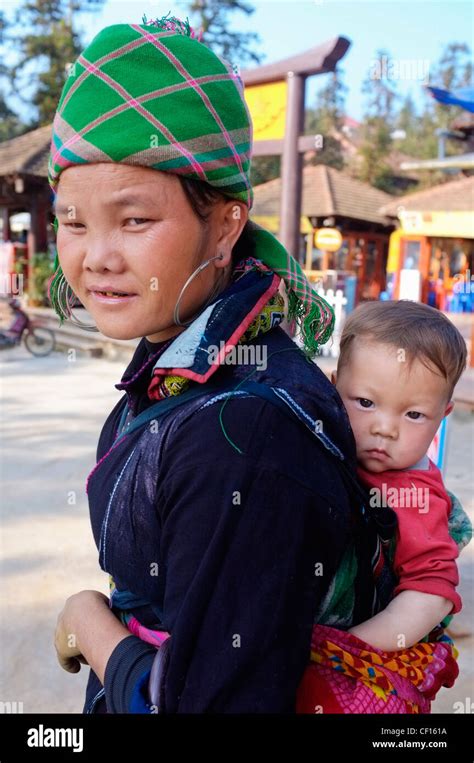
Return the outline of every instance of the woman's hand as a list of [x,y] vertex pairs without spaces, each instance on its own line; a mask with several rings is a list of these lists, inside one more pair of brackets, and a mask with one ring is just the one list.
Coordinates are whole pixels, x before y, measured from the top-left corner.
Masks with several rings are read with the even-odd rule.
[[54,641],[59,663],[64,670],[73,673],[79,672],[82,664],[89,664],[82,652],[77,630],[77,624],[86,619],[87,615],[86,610],[92,606],[105,605],[109,610],[109,600],[105,595],[97,591],[85,590],[69,597],[58,617]]
[[59,663],[64,670],[73,673],[79,672],[82,664],[89,665],[103,684],[108,659],[120,641],[131,635],[129,630],[121,623],[110,608],[108,597],[98,591],[90,590],[84,590],[69,597],[58,617],[54,641]]

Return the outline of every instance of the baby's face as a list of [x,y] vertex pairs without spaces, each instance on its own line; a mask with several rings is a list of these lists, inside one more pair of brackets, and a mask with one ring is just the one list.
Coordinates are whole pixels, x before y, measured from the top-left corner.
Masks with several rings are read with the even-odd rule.
[[352,343],[348,361],[338,374],[336,385],[348,413],[356,442],[358,462],[366,469],[373,472],[403,469],[413,465],[424,456],[443,417],[449,413],[453,406],[448,401],[448,386],[446,381],[439,373],[430,370],[417,359],[409,366],[408,361],[403,360],[404,351],[368,340],[355,338]]

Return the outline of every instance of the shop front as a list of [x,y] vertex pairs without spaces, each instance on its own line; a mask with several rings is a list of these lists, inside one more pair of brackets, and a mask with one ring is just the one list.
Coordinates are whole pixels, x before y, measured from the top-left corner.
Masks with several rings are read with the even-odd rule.
[[474,269],[474,215],[470,212],[403,212],[399,214],[400,228],[391,234],[387,270],[387,292],[390,299],[416,299],[444,311],[453,312],[472,312],[474,308],[474,284],[472,280]]
[[311,281],[321,281],[324,288],[341,289],[350,300],[352,307],[363,301],[377,299],[386,286],[386,270],[389,236],[385,234],[362,232],[342,228],[340,246],[334,251],[329,251],[315,244],[319,230],[312,234],[313,242],[309,244],[306,254],[305,271]]
[[[377,299],[386,286],[386,268],[390,233],[394,230],[396,223],[380,212],[381,207],[393,201],[393,197],[334,168],[320,164],[304,166],[303,170],[302,201],[298,258],[308,278],[320,292],[336,294],[342,292],[345,312],[349,312],[361,301]],[[279,237],[281,228],[280,218],[282,185],[280,177],[255,187],[254,192],[255,198],[251,218]]]

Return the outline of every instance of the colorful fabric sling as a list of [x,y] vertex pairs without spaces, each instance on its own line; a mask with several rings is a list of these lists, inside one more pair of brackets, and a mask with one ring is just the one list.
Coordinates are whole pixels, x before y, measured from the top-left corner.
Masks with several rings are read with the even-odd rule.
[[431,701],[441,686],[452,687],[459,672],[456,660],[458,653],[449,637],[431,642],[419,642],[409,649],[387,652],[377,649],[349,633],[326,626],[317,625],[313,628],[311,648],[311,664],[306,670],[298,691],[296,713],[369,714],[383,714],[387,713],[408,714],[429,713]]
[[[374,714],[395,713],[406,714],[429,713],[432,701],[441,687],[451,688],[460,672],[457,663],[458,652],[451,638],[445,631],[452,619],[449,615],[425,638],[410,648],[389,652],[376,649],[349,632],[330,626],[335,622],[342,627],[350,627],[353,602],[353,581],[355,565],[354,550],[350,549],[340,566],[319,616],[319,623],[313,628],[311,648],[311,664],[306,671],[298,692],[297,713],[370,713]],[[456,496],[449,492],[451,509],[448,526],[450,534],[460,551],[472,540],[472,524]],[[395,546],[393,540],[388,545],[388,562],[393,563]]]

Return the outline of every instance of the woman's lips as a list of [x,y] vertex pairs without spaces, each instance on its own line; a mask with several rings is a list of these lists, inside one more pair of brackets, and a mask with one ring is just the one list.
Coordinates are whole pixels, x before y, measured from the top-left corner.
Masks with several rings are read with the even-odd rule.
[[101,304],[110,305],[122,305],[131,301],[139,296],[136,294],[121,294],[114,297],[111,293],[112,290],[106,292],[95,290],[89,290],[89,293],[93,299],[97,302]]

